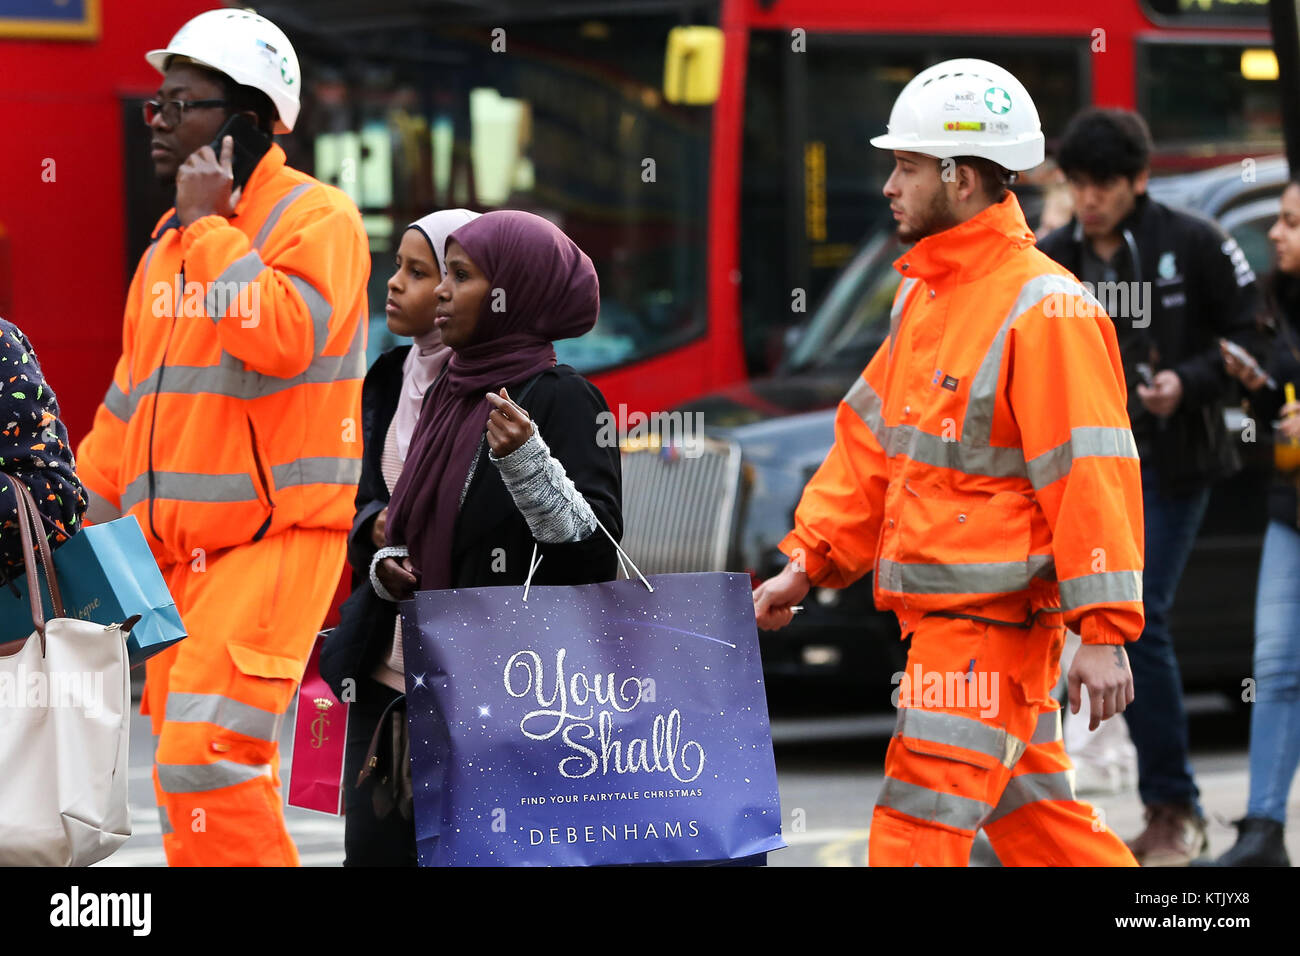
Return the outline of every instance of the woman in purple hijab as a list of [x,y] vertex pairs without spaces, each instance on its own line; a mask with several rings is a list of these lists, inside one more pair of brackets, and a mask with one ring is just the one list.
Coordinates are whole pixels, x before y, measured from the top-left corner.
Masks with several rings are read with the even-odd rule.
[[[386,530],[389,546],[379,550],[371,566],[372,587],[383,600],[403,600],[417,590],[524,585],[535,542],[541,559],[532,583],[578,585],[615,579],[618,559],[611,539],[621,538],[621,467],[618,448],[598,440],[609,409],[599,390],[569,366],[556,364],[553,341],[582,335],[594,326],[599,306],[598,280],[590,259],[563,232],[543,218],[519,211],[496,211],[460,226],[448,235],[444,257],[446,276],[436,290],[436,323],[452,356],[427,394],[388,511]],[[437,798],[420,793],[421,808]]]

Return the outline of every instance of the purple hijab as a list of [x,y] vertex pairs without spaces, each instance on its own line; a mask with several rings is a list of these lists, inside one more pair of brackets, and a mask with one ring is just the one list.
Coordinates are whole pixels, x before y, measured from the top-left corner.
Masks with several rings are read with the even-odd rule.
[[599,304],[598,279],[590,258],[558,228],[543,218],[522,211],[492,211],[448,234],[448,242],[456,240],[491,284],[482,302],[472,343],[454,352],[444,372],[432,388],[419,417],[403,469],[389,505],[387,532],[391,544],[407,546],[420,578],[419,590],[445,589],[452,585],[451,548],[461,491],[487,425],[491,407],[484,393],[518,384],[557,364],[552,341],[583,335],[595,325]]

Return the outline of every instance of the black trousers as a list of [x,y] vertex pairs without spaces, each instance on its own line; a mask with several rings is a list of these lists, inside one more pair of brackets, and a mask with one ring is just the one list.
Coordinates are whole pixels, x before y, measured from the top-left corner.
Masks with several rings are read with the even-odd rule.
[[414,822],[404,818],[395,807],[382,818],[376,815],[373,802],[374,788],[379,784],[373,776],[369,777],[358,787],[356,783],[378,723],[386,708],[402,694],[366,676],[359,682],[356,701],[350,705],[343,778],[345,817],[345,866],[373,866],[400,867],[417,865],[417,857]]

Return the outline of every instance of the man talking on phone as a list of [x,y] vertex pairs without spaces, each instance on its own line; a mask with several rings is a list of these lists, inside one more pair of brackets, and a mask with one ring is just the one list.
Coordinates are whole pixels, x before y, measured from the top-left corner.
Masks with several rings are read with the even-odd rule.
[[160,221],[130,285],[124,314],[123,351],[91,431],[78,449],[79,471],[91,494],[90,521],[134,514],[146,535],[187,628],[188,638],[149,660],[142,708],[157,738],[154,779],[166,854],[170,865],[298,865],[298,856],[283,819],[277,740],[281,723],[340,578],[360,467],[359,410],[364,364],[368,246],[358,211],[346,194],[290,167],[271,134],[291,131],[298,114],[301,79],[294,49],[278,26],[251,12],[221,8],[198,15],[146,59],[162,74],[161,88],[145,108],[156,176],[175,185],[175,206]]

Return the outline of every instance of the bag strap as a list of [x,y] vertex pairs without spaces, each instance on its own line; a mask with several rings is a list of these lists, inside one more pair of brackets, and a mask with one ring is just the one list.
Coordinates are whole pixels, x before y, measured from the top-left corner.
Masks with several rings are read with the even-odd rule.
[[38,509],[26,485],[8,473],[0,472],[0,478],[6,479],[14,489],[17,519],[22,547],[24,568],[28,579],[28,590],[34,628],[41,639],[42,657],[45,652],[45,628],[46,622],[40,588],[40,578],[37,572],[37,553],[45,572],[45,577],[55,619],[66,617],[49,544],[43,532]]
[[[654,588],[628,556],[599,519],[593,512],[593,516],[600,530],[604,532],[614,546],[623,572],[627,575],[627,568],[623,563],[625,559],[650,593],[654,593]],[[531,581],[542,559],[538,554],[538,545],[535,539],[530,560],[530,570],[525,582],[523,599],[526,603]]]

